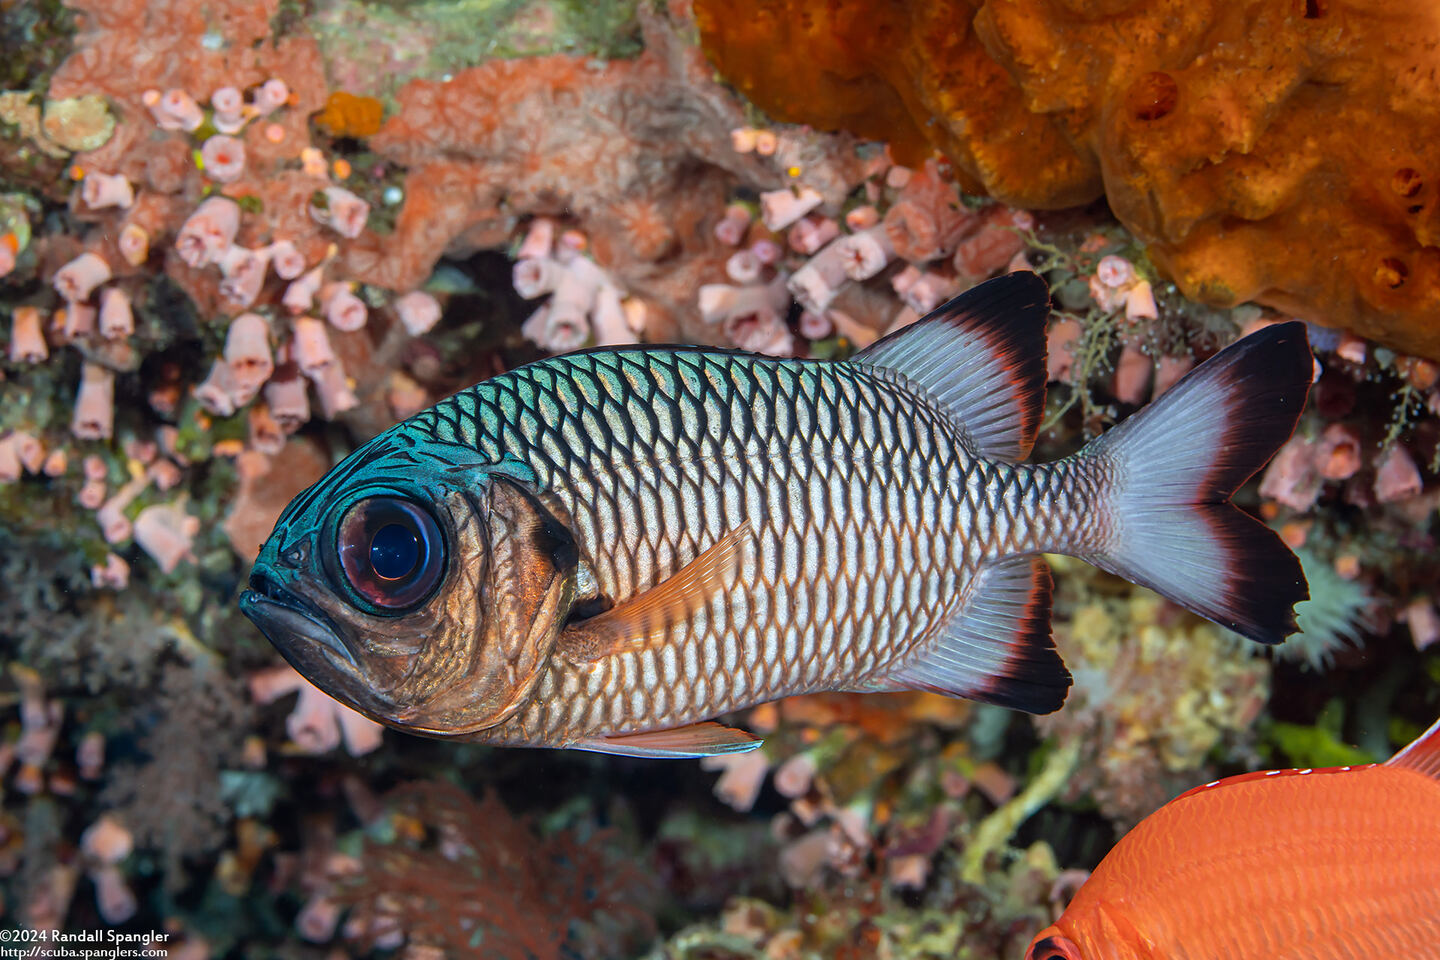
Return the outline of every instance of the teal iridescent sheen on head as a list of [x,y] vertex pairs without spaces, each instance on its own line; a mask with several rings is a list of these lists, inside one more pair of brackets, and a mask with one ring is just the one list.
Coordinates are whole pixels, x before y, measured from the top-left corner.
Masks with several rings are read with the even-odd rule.
[[[408,422],[374,438],[291,503],[262,549],[240,606],[296,669],[331,695],[372,718],[415,732],[449,736],[499,723],[523,702],[529,688],[484,678],[533,677],[573,596],[574,550],[567,533],[514,479],[527,474],[521,463],[482,463],[474,449],[437,440]],[[391,568],[386,549],[413,542],[414,560]],[[520,549],[508,543],[522,527],[536,531]],[[498,596],[494,581],[498,576],[514,581]]]

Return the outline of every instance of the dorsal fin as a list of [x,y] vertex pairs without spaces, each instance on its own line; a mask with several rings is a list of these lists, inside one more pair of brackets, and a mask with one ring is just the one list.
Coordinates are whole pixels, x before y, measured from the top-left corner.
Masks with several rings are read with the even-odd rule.
[[1021,270],[983,283],[940,306],[922,319],[876,342],[853,359],[856,364],[893,371],[926,390],[963,426],[983,456],[1015,463],[1028,457],[1038,431],[1045,398],[1046,366],[1046,322],[1051,308],[1047,283],[1036,273]]
[[1387,765],[1411,769],[1440,781],[1440,720],[1437,720],[1426,732],[1387,761]]
[[1174,802],[1199,794],[1236,785],[1258,781],[1296,777],[1306,777],[1315,778],[1333,775],[1341,775],[1371,769],[1376,764],[1362,764],[1323,768],[1306,768],[1302,769],[1290,768],[1254,771],[1231,776],[1195,787],[1185,791],[1174,798]]

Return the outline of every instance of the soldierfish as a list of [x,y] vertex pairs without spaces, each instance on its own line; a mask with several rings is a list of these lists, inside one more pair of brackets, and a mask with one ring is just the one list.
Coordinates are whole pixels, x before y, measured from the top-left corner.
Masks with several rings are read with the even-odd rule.
[[512,370],[446,399],[368,441],[288,506],[261,552],[240,606],[302,674],[344,704],[406,732],[500,744],[563,747],[645,756],[695,756],[752,749],[757,739],[706,720],[746,706],[802,692],[921,689],[1043,713],[1059,708],[1071,681],[1050,637],[1050,576],[1040,552],[1070,553],[1152,589],[1256,641],[1276,643],[1295,630],[1293,605],[1308,595],[1299,563],[1271,530],[1227,501],[1292,433],[1312,379],[1312,360],[1301,323],[1272,325],[1218,353],[1148,407],[1063,461],[1026,465],[1045,403],[1047,284],[1028,271],[987,282],[844,362],[788,360],[696,347],[627,347],[556,356]]
[[1229,960],[1377,960],[1440,958],[1440,728],[1440,722],[1385,764],[1324,769],[1274,770],[1236,776],[1189,791],[1152,814],[1120,840],[1078,892],[1058,921],[1035,937],[1025,960],[1182,960],[1225,957]]

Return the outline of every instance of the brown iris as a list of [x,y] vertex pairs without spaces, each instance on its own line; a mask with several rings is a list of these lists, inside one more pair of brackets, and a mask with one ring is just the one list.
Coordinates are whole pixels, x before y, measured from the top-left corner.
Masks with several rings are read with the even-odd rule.
[[438,583],[444,571],[444,543],[439,527],[429,511],[408,500],[379,496],[358,501],[350,508],[341,522],[337,538],[337,551],[342,569],[351,587],[365,600],[384,612],[401,612],[416,605],[427,597]]

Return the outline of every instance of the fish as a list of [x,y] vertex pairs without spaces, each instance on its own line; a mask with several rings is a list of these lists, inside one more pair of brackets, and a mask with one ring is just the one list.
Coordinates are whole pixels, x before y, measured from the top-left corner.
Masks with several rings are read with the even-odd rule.
[[297,670],[331,696],[374,720],[414,734],[501,745],[560,747],[642,757],[705,757],[754,749],[760,740],[713,718],[762,702],[808,692],[925,690],[1043,714],[1060,708],[1072,680],[1050,636],[1051,579],[1042,552],[1077,555],[1256,641],[1274,644],[1296,630],[1293,605],[1309,595],[1299,563],[1272,530],[1228,502],[1293,432],[1313,376],[1303,323],[1273,324],[1217,353],[1152,403],[1061,461],[1026,464],[1044,413],[1049,286],[1034,272],[1018,272],[981,284],[844,361],[782,359],[696,346],[633,346],[568,353],[521,366],[451,396],[367,441],[288,505],[262,548],[239,606]]
[[1235,960],[1379,960],[1386,957],[1440,957],[1440,746],[1440,721],[1384,764],[1317,769],[1270,770],[1230,777],[1183,793],[1126,833],[1085,882],[1055,924],[1039,932],[1024,960],[1175,960],[1223,957]]

